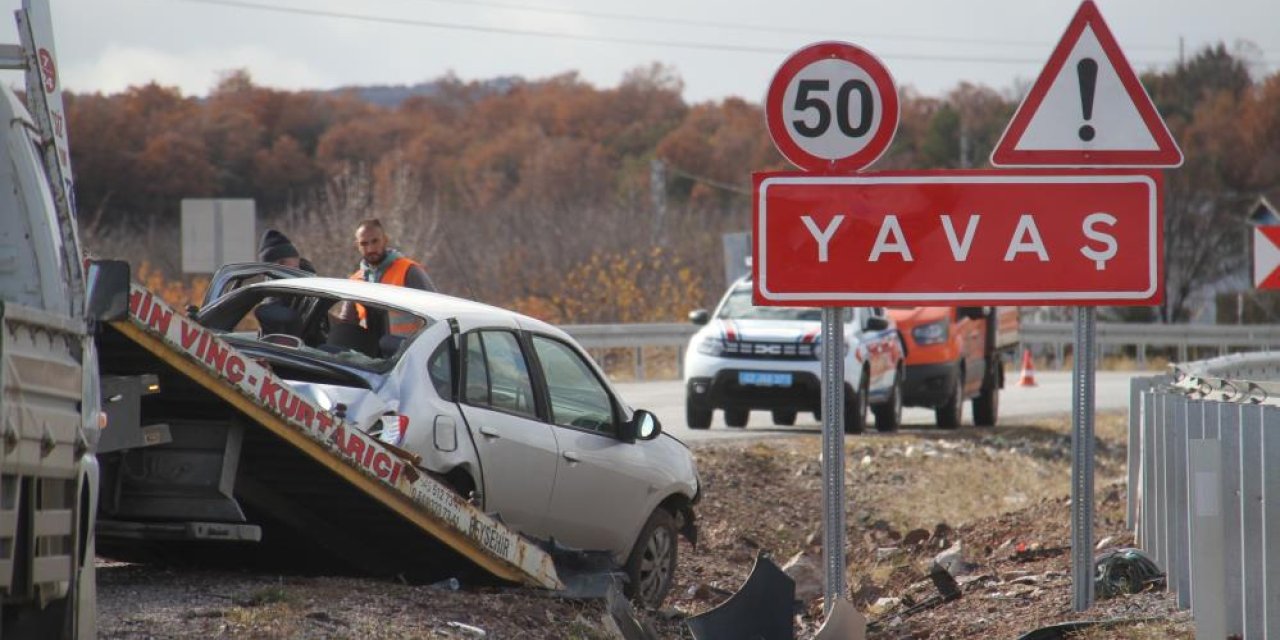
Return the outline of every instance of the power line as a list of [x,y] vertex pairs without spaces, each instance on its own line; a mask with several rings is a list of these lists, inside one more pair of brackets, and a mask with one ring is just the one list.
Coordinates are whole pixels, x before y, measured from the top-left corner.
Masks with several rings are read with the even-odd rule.
[[[791,54],[795,48],[768,47],[685,41],[603,36],[488,26],[313,9],[264,4],[242,0],[174,0],[174,1],[268,12],[412,27],[524,36],[589,42],[746,53],[771,54]],[[939,62],[1003,64],[1044,64],[1044,58],[1021,58],[990,56],[914,54],[910,53],[882,54],[881,57],[894,59]],[[1156,62],[1143,62],[1143,64],[1163,64]]]
[[[830,38],[833,34],[828,31],[821,33],[811,28],[802,28],[660,16],[575,10],[554,7],[501,2],[489,0],[402,0],[416,3],[420,1],[459,6],[486,7],[526,12],[610,20],[739,30],[752,32],[814,36]],[[947,36],[926,36],[899,34],[860,34],[851,33],[838,35],[841,39],[856,38],[867,38],[957,44],[973,44],[1044,48],[1047,43],[1043,41],[998,40]],[[1128,47],[1134,49],[1157,50],[1171,52],[1177,50],[1176,46],[1139,45]]]
[[670,172],[694,181],[703,183],[716,188],[731,192],[736,194],[749,196],[753,193],[750,188],[732,184],[720,181],[686,171],[674,165],[667,161],[662,160],[663,163]]

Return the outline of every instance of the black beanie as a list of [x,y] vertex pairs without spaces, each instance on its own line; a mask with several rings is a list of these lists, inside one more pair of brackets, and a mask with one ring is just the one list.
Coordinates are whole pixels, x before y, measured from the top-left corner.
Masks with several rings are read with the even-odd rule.
[[284,234],[273,229],[268,229],[263,235],[260,242],[258,256],[260,262],[269,263],[285,258],[301,256],[298,251]]

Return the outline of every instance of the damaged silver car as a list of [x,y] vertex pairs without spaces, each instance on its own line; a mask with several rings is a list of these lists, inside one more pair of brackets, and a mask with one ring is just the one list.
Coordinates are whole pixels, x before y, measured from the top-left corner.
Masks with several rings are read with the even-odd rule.
[[265,362],[303,396],[415,457],[416,464],[523,534],[557,548],[607,552],[615,567],[626,572],[628,594],[644,606],[658,606],[670,590],[677,561],[677,534],[696,540],[692,507],[699,497],[699,483],[692,455],[685,445],[664,431],[653,413],[627,406],[586,352],[566,333],[550,324],[507,310],[440,294],[356,281],[306,277],[283,266],[231,265],[214,277],[208,304],[198,314],[199,323],[216,331],[245,354]]

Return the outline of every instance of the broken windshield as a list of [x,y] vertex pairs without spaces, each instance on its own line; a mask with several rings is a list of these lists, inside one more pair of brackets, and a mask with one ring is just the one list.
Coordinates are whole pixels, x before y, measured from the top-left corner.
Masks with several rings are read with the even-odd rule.
[[384,373],[394,367],[408,342],[430,323],[428,319],[404,310],[366,301],[347,300],[309,292],[254,287],[237,291],[218,300],[199,315],[199,322],[236,346],[284,353],[292,356],[374,372]]

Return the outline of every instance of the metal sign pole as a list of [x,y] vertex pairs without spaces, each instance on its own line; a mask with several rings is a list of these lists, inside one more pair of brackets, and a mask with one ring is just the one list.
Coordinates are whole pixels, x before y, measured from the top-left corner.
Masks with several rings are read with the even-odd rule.
[[1094,428],[1096,363],[1095,352],[1096,312],[1093,307],[1077,307],[1075,311],[1073,370],[1072,482],[1071,497],[1073,604],[1075,612],[1083,612],[1090,607],[1094,600],[1093,577],[1094,472]]
[[845,596],[845,543],[844,460],[844,349],[842,308],[826,307],[822,309],[821,331],[822,361],[821,407],[823,422],[823,560],[825,568],[824,597],[824,613],[830,615],[834,604]]

